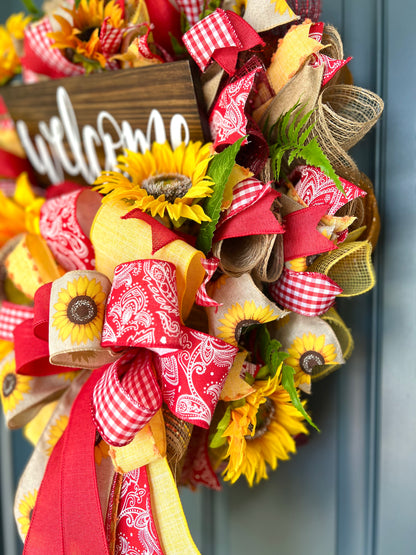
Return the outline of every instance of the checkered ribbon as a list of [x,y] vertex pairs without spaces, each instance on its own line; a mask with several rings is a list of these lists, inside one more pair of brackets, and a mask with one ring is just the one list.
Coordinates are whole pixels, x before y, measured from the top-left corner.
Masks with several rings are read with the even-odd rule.
[[[54,78],[64,77],[84,74],[85,71],[83,67],[72,63],[66,59],[60,50],[56,48],[50,48],[53,43],[52,39],[46,35],[53,31],[50,21],[46,17],[38,23],[27,26],[25,30],[25,56],[22,60],[22,65],[27,69],[35,71],[35,73],[44,73]],[[39,71],[39,66],[40,62],[43,67],[43,71]]]
[[3,301],[0,308],[0,339],[8,341],[13,341],[14,339],[13,333],[15,328],[25,320],[33,318],[34,310],[32,307],[19,305],[8,301]]
[[181,12],[185,12],[184,13],[188,21],[191,26],[198,22],[200,14],[201,14],[206,4],[206,0],[177,0],[177,4]]
[[280,306],[297,313],[307,316],[318,316],[326,312],[334,304],[336,296],[342,293],[342,289],[330,278],[323,274],[311,272],[296,272],[291,270],[285,269],[278,281],[271,285],[269,290],[272,297]]
[[110,58],[119,52],[120,48],[123,38],[124,29],[115,28],[108,24],[109,17],[105,18],[102,24],[100,32],[100,37],[101,49],[103,54],[106,59],[106,65],[107,69],[114,70],[119,68],[117,61],[111,61]]
[[218,8],[217,10],[194,25],[188,32],[183,35],[183,41],[188,51],[203,72],[206,69],[212,59],[216,60],[227,73],[232,74],[235,72],[238,54],[241,51],[250,49],[259,44],[264,44],[260,37],[251,26],[235,13]]
[[[93,395],[94,419],[97,429],[106,442],[114,446],[122,446],[128,444],[139,430],[143,428],[162,405],[162,397],[160,389],[152,369],[150,351],[141,351],[134,358],[129,354],[111,364],[95,387]],[[120,375],[126,371],[125,378],[120,381]]]
[[221,220],[220,225],[233,217],[240,212],[254,204],[271,191],[270,185],[264,183],[254,178],[247,178],[236,185],[233,190],[233,198],[231,206],[226,212],[225,216]]
[[[176,416],[193,424],[208,428],[224,382],[237,352],[235,347],[215,337],[181,326],[179,317],[174,264],[155,259],[123,263],[116,268],[111,292],[107,299],[106,316],[101,345],[115,348],[130,347],[128,354],[108,367],[95,388],[93,398],[93,415],[99,432],[109,444],[117,446],[126,445],[151,418],[161,406],[162,399]],[[158,372],[156,380],[154,369]]]
[[195,302],[197,305],[206,307],[207,306],[219,306],[223,303],[219,303],[213,299],[207,294],[206,287],[209,282],[214,274],[217,268],[219,263],[219,259],[215,257],[208,259],[200,260],[206,272],[206,274],[203,282],[196,293]]

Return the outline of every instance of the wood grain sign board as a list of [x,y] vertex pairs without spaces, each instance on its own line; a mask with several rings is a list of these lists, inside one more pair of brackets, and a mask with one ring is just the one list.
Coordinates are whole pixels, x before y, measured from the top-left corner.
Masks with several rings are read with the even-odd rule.
[[47,185],[67,179],[91,183],[102,169],[114,168],[116,157],[125,148],[143,152],[153,141],[162,142],[166,140],[176,147],[182,140],[209,140],[208,126],[204,113],[202,96],[189,61],[182,61],[143,68],[123,70],[85,76],[46,81],[38,84],[3,88],[1,94],[14,122],[24,149],[41,183]]

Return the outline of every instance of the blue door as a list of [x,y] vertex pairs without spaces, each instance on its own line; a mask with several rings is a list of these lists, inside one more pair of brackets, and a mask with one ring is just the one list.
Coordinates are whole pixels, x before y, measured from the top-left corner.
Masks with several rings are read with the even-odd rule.
[[[381,239],[375,255],[378,283],[375,290],[363,297],[343,303],[339,308],[356,341],[354,354],[342,369],[315,385],[309,407],[322,433],[312,432],[309,441],[290,462],[282,463],[269,480],[251,489],[243,483],[230,487],[226,485],[221,493],[185,491],[182,495],[191,530],[203,555],[413,555],[416,551],[414,528],[416,524],[416,412],[413,407],[416,390],[416,365],[413,350],[416,339],[416,297],[414,283],[416,268],[414,241],[416,234],[416,75],[414,60],[416,37],[414,26],[416,7],[413,1],[373,0],[323,0],[323,20],[336,25],[343,39],[345,54],[354,58],[350,65],[357,85],[376,91],[386,102],[385,114],[375,130],[354,150],[353,155],[359,166],[374,181],[383,223]],[[13,489],[30,450],[18,434],[11,435],[1,428],[1,502],[3,554],[12,555],[21,551],[14,529],[11,513]],[[1,3],[0,18],[20,9],[20,3],[16,0]]]

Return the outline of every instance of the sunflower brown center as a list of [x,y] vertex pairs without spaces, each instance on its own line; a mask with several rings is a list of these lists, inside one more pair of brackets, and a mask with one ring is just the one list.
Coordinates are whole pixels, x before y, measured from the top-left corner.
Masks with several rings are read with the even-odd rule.
[[[266,398],[266,401],[260,405],[256,415],[256,428],[255,432],[253,436],[250,435],[246,436],[246,440],[251,440],[256,439],[263,436],[267,431],[272,420],[275,414],[275,406],[273,400],[269,398]],[[249,430],[252,431],[252,428]]]
[[317,365],[321,365],[325,363],[325,360],[321,353],[314,351],[305,351],[301,356],[299,362],[300,366],[304,372],[308,373],[312,373],[313,368]]
[[148,194],[153,196],[156,198],[163,194],[168,202],[173,203],[176,198],[183,198],[188,191],[192,186],[192,182],[190,178],[184,175],[177,173],[161,173],[143,180],[141,185],[143,189],[145,189]]
[[87,324],[92,321],[96,317],[97,313],[97,305],[91,297],[85,295],[81,295],[72,299],[69,303],[67,309],[67,314],[68,318],[72,323],[80,325],[83,324]]
[[5,376],[2,386],[3,397],[7,397],[13,392],[15,388],[17,383],[17,379],[15,374],[14,373],[10,373]]

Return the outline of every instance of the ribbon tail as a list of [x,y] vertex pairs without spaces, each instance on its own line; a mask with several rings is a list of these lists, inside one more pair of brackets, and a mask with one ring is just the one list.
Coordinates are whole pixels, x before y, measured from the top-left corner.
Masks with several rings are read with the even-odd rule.
[[95,370],[81,390],[74,403],[67,428],[63,435],[55,447],[49,460],[39,492],[30,527],[25,544],[24,555],[44,555],[45,553],[82,555],[87,553],[91,555],[109,555],[97,486],[94,456],[94,447],[96,431],[91,412],[91,400],[94,387],[102,374],[102,370]]

